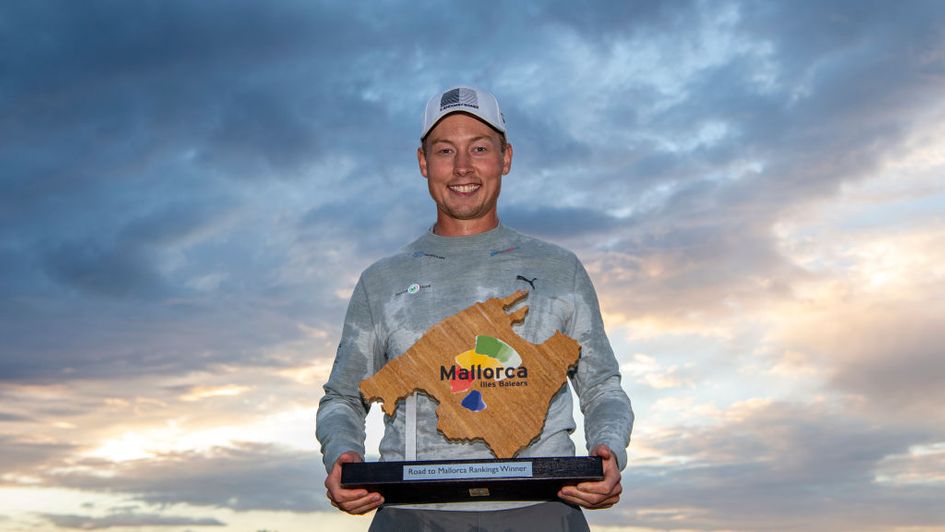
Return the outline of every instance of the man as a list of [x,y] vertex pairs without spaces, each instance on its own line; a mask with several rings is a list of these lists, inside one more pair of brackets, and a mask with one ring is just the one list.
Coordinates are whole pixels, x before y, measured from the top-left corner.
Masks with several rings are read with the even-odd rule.
[[[510,172],[513,150],[507,141],[505,121],[493,94],[468,87],[456,87],[431,98],[426,107],[417,160],[437,209],[436,221],[431,230],[395,255],[381,260],[364,271],[352,294],[336,359],[317,414],[317,433],[329,474],[325,483],[332,505],[356,515],[379,507],[371,530],[439,528],[513,528],[524,527],[584,530],[588,527],[579,508],[608,508],[620,500],[620,471],[624,467],[633,419],[629,399],[621,388],[618,367],[603,329],[596,295],[585,270],[573,253],[501,226],[496,212],[502,177]],[[386,361],[401,355],[431,326],[474,303],[526,288],[529,313],[517,332],[526,340],[538,344],[559,330],[581,343],[581,359],[570,377],[585,417],[585,434],[591,454],[603,458],[605,479],[562,488],[555,503],[467,503],[403,506],[383,505],[382,496],[362,489],[348,490],[340,487],[341,464],[363,460],[366,407],[358,391],[359,382],[380,370]],[[437,431],[436,404],[423,394],[414,394],[386,422],[380,449],[382,461],[494,457],[483,442],[449,442]],[[571,396],[565,385],[552,400],[541,436],[518,457],[575,455],[569,434],[575,429]]]

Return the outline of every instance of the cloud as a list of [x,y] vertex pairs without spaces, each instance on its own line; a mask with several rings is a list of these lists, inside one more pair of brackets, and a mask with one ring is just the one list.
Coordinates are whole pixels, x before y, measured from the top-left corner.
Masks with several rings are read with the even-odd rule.
[[[491,86],[502,95],[516,147],[515,169],[507,181],[503,213],[508,224],[534,234],[564,239],[582,251],[611,250],[607,263],[624,271],[664,269],[663,277],[640,276],[626,289],[645,307],[685,300],[688,307],[706,305],[735,293],[744,298],[766,286],[783,286],[795,274],[773,248],[769,228],[795,206],[831,195],[840,182],[858,179],[918,119],[922,105],[900,95],[934,95],[934,83],[907,75],[888,92],[878,91],[842,106],[821,105],[819,97],[865,74],[845,64],[872,65],[871,25],[881,25],[881,16],[848,22],[816,21],[853,27],[848,37],[802,43],[776,25],[781,8],[758,9],[734,3],[710,10],[690,2],[661,7],[636,5],[589,13],[547,8],[513,11],[499,24],[481,13],[434,10],[431,21],[296,4],[267,9],[239,2],[221,19],[215,6],[164,5],[129,12],[14,9],[24,29],[10,37],[24,52],[9,58],[18,75],[7,78],[7,100],[25,111],[5,115],[2,127],[20,132],[2,149],[13,170],[5,180],[1,261],[20,281],[0,286],[21,298],[16,307],[34,306],[38,294],[55,302],[72,293],[73,313],[108,316],[109,309],[95,297],[136,299],[132,306],[158,312],[169,298],[201,301],[188,308],[165,308],[167,330],[200,319],[211,329],[232,330],[236,325],[224,311],[202,303],[210,298],[239,297],[265,309],[275,296],[284,313],[336,324],[344,308],[332,295],[349,287],[358,269],[419,235],[434,215],[414,163],[417,112],[426,93],[458,78]],[[508,48],[502,62],[488,46],[466,51],[472,68],[456,71],[450,47],[439,46],[488,26],[496,42],[514,42],[519,22],[535,27],[536,42]],[[74,364],[59,346],[56,355],[86,375],[111,373],[98,353],[129,350],[91,344]],[[207,351],[209,346],[194,342],[160,354],[170,367],[189,364],[185,351]],[[59,375],[37,364],[52,361],[42,356],[33,362],[20,361],[15,375]],[[19,318],[20,330],[31,331],[56,319],[38,308],[32,319]],[[930,28],[914,15],[902,20],[928,48]],[[45,45],[29,44],[30,27],[56,27]],[[875,97],[894,106],[899,112],[864,113]],[[925,59],[913,54],[906,65],[883,61],[882,66],[909,72]],[[57,325],[51,336],[74,339],[76,327]],[[911,34],[902,30],[888,46],[910,46]],[[106,319],[92,327],[127,328],[121,319]],[[813,84],[797,98],[791,87],[806,80]],[[21,353],[36,341],[20,340],[10,347]],[[823,56],[832,59],[814,72],[808,67]],[[35,96],[39,87],[60,87],[45,97]],[[266,339],[243,337],[247,345],[265,345]],[[770,33],[755,32],[755,22],[770,26]],[[851,123],[862,136],[846,134]]]
[[67,284],[88,292],[111,296],[125,296],[133,294],[149,295],[164,292],[164,286],[159,274],[152,270],[152,258],[140,249],[103,248],[95,243],[86,241],[59,245],[48,253],[44,261],[51,276]]
[[770,342],[781,346],[803,366],[823,373],[827,389],[861,398],[869,411],[890,420],[940,420],[941,382],[945,375],[937,333],[943,326],[941,252],[944,233],[939,223],[908,224],[900,228],[891,228],[883,223],[837,230],[823,224],[816,216],[785,233],[781,249],[809,273],[807,279],[792,285],[792,295],[774,308]]
[[214,518],[199,518],[179,516],[169,516],[160,514],[127,512],[119,512],[102,517],[68,514],[43,513],[38,515],[57,527],[70,529],[95,530],[122,527],[170,527],[193,526],[209,527],[226,526],[226,524]]
[[927,486],[936,487],[941,485],[945,479],[945,453],[941,444],[929,446],[923,446],[919,445],[910,447],[909,452],[887,457],[877,467],[877,481],[895,485],[914,486],[918,487]]
[[940,309],[935,306],[923,308],[908,304],[886,301],[876,307],[840,305],[817,312],[808,318],[789,326],[785,339],[788,346],[802,350],[811,361],[824,356],[826,369],[830,372],[829,383],[832,387],[864,398],[872,411],[891,419],[906,418],[928,420],[942,419],[940,406],[945,398],[941,383],[945,378],[939,334],[945,324]]
[[[671,259],[699,277],[699,283],[689,283],[687,277],[660,277],[662,287],[680,292],[658,300],[677,302],[684,293],[688,304],[701,293],[698,284],[723,296],[747,281],[749,290],[757,290],[752,279],[791,279],[791,266],[774,250],[770,229],[800,206],[832,197],[843,183],[859,181],[871,175],[907,141],[906,132],[917,126],[933,124],[928,115],[932,100],[941,87],[933,89],[919,68],[920,55],[910,50],[894,53],[899,47],[930,46],[935,33],[921,17],[910,16],[896,32],[917,31],[919,35],[883,40],[891,33],[875,13],[858,22],[849,41],[828,39],[801,42],[777,22],[783,15],[775,5],[761,10],[741,5],[727,52],[719,62],[691,72],[683,81],[684,93],[674,104],[657,111],[636,129],[644,136],[678,144],[703,124],[722,123],[721,135],[710,143],[660,148],[639,142],[619,146],[627,154],[625,167],[606,168],[602,142],[585,162],[591,165],[585,172],[606,169],[583,194],[610,209],[621,201],[634,215],[621,228],[603,235],[610,249],[628,254],[628,259],[666,265],[665,249],[675,250]],[[810,75],[820,84],[799,96],[792,92],[792,82]],[[843,19],[825,17],[819,9],[798,18],[816,17],[819,25],[846,24]],[[896,83],[873,83],[877,68]],[[755,29],[756,17],[763,17],[768,31],[759,35]],[[764,51],[762,62],[756,54],[739,51],[753,48]],[[604,123],[599,128],[617,131],[617,125]],[[852,87],[864,89],[851,96],[844,93]],[[806,70],[812,64],[824,65],[814,73]],[[770,84],[756,82],[774,75]],[[643,283],[644,291],[655,285]]]
[[117,297],[133,297],[157,299],[171,295],[175,291],[160,270],[163,257],[174,249],[194,244],[218,231],[225,216],[218,205],[209,206],[179,203],[162,206],[159,210],[140,217],[121,227],[114,236],[62,242],[43,252],[45,268],[50,276],[66,285],[94,295]]
[[658,449],[660,456],[645,463],[633,463],[624,473],[624,505],[611,513],[591,514],[593,524],[617,524],[657,528],[729,529],[736,530],[781,530],[794,527],[812,530],[851,528],[862,530],[884,529],[894,524],[933,527],[942,525],[942,517],[932,500],[942,495],[944,487],[939,484],[925,487],[929,490],[921,494],[909,486],[878,485],[874,480],[876,468],[888,457],[898,455],[916,443],[940,438],[942,433],[914,427],[886,427],[867,418],[854,417],[836,406],[814,403],[755,402],[738,405],[725,412],[721,423],[704,426],[673,427],[647,438],[646,446]]
[[0,484],[9,484],[17,474],[32,475],[35,468],[51,461],[60,459],[75,450],[76,446],[66,443],[57,443],[32,441],[26,438],[0,435],[0,445],[3,449],[3,453],[0,453]]
[[548,206],[511,206],[502,210],[501,215],[503,223],[525,233],[542,237],[565,238],[604,232],[620,223],[619,219],[595,209],[587,208]]
[[[326,259],[324,247],[344,252],[348,259],[335,267],[353,276],[361,272],[350,269],[350,256],[376,260],[386,254],[394,253],[402,246],[417,238],[432,225],[434,208],[427,194],[425,183],[417,177],[412,187],[403,187],[399,190],[383,196],[361,193],[312,208],[299,219],[300,237],[303,244],[321,246],[319,258]],[[417,216],[418,212],[429,213],[429,217]]]
[[[194,302],[175,302],[160,306],[110,305],[100,314],[91,314],[80,304],[63,304],[54,313],[61,321],[52,324],[45,335],[31,334],[36,324],[31,313],[7,323],[12,332],[0,358],[0,379],[10,381],[51,383],[63,380],[151,376],[186,373],[234,363],[276,367],[291,365],[291,361],[281,360],[269,348],[302,336],[294,319],[274,313],[257,314],[239,306],[227,308],[225,301],[198,300]],[[256,323],[259,329],[248,329],[240,325],[249,322]],[[30,357],[14,356],[24,352],[31,353]],[[213,331],[229,331],[223,336]]]
[[[265,510],[307,512],[330,509],[321,486],[325,474],[319,458],[311,452],[289,451],[272,445],[247,443],[229,447],[217,447],[205,453],[192,452],[170,453],[154,459],[115,463],[103,461],[87,461],[72,471],[48,473],[44,479],[51,484],[87,490],[122,494],[144,503],[166,505],[182,503],[191,505],[227,508],[237,511]],[[99,473],[107,469],[111,474],[106,478]]]

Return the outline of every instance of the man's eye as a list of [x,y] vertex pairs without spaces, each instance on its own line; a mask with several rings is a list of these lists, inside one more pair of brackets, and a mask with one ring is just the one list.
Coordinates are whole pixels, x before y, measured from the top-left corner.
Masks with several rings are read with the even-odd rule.
[[442,148],[436,151],[439,154],[447,155],[452,153],[452,150],[449,148]]
[[478,153],[483,153],[489,150],[488,149],[488,148],[484,146],[477,146],[473,148],[474,151]]

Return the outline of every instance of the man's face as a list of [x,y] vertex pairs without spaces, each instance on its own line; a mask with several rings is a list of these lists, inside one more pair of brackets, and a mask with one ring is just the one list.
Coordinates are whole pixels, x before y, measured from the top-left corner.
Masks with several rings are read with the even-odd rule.
[[427,178],[429,191],[438,208],[437,230],[445,229],[445,225],[483,230],[491,229],[498,222],[496,206],[501,186],[501,177],[509,172],[512,158],[512,146],[506,145],[504,152],[500,134],[479,120],[466,114],[454,113],[444,118],[429,133],[425,144],[427,151],[418,148],[418,157],[421,174]]

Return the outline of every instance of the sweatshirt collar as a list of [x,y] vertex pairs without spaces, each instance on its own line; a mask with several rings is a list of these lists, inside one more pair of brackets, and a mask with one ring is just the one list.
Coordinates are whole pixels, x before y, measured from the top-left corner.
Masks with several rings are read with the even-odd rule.
[[432,251],[434,250],[448,252],[491,250],[504,241],[511,235],[511,231],[500,223],[496,227],[487,231],[467,236],[446,237],[434,234],[432,226],[421,238],[416,241],[412,247]]

